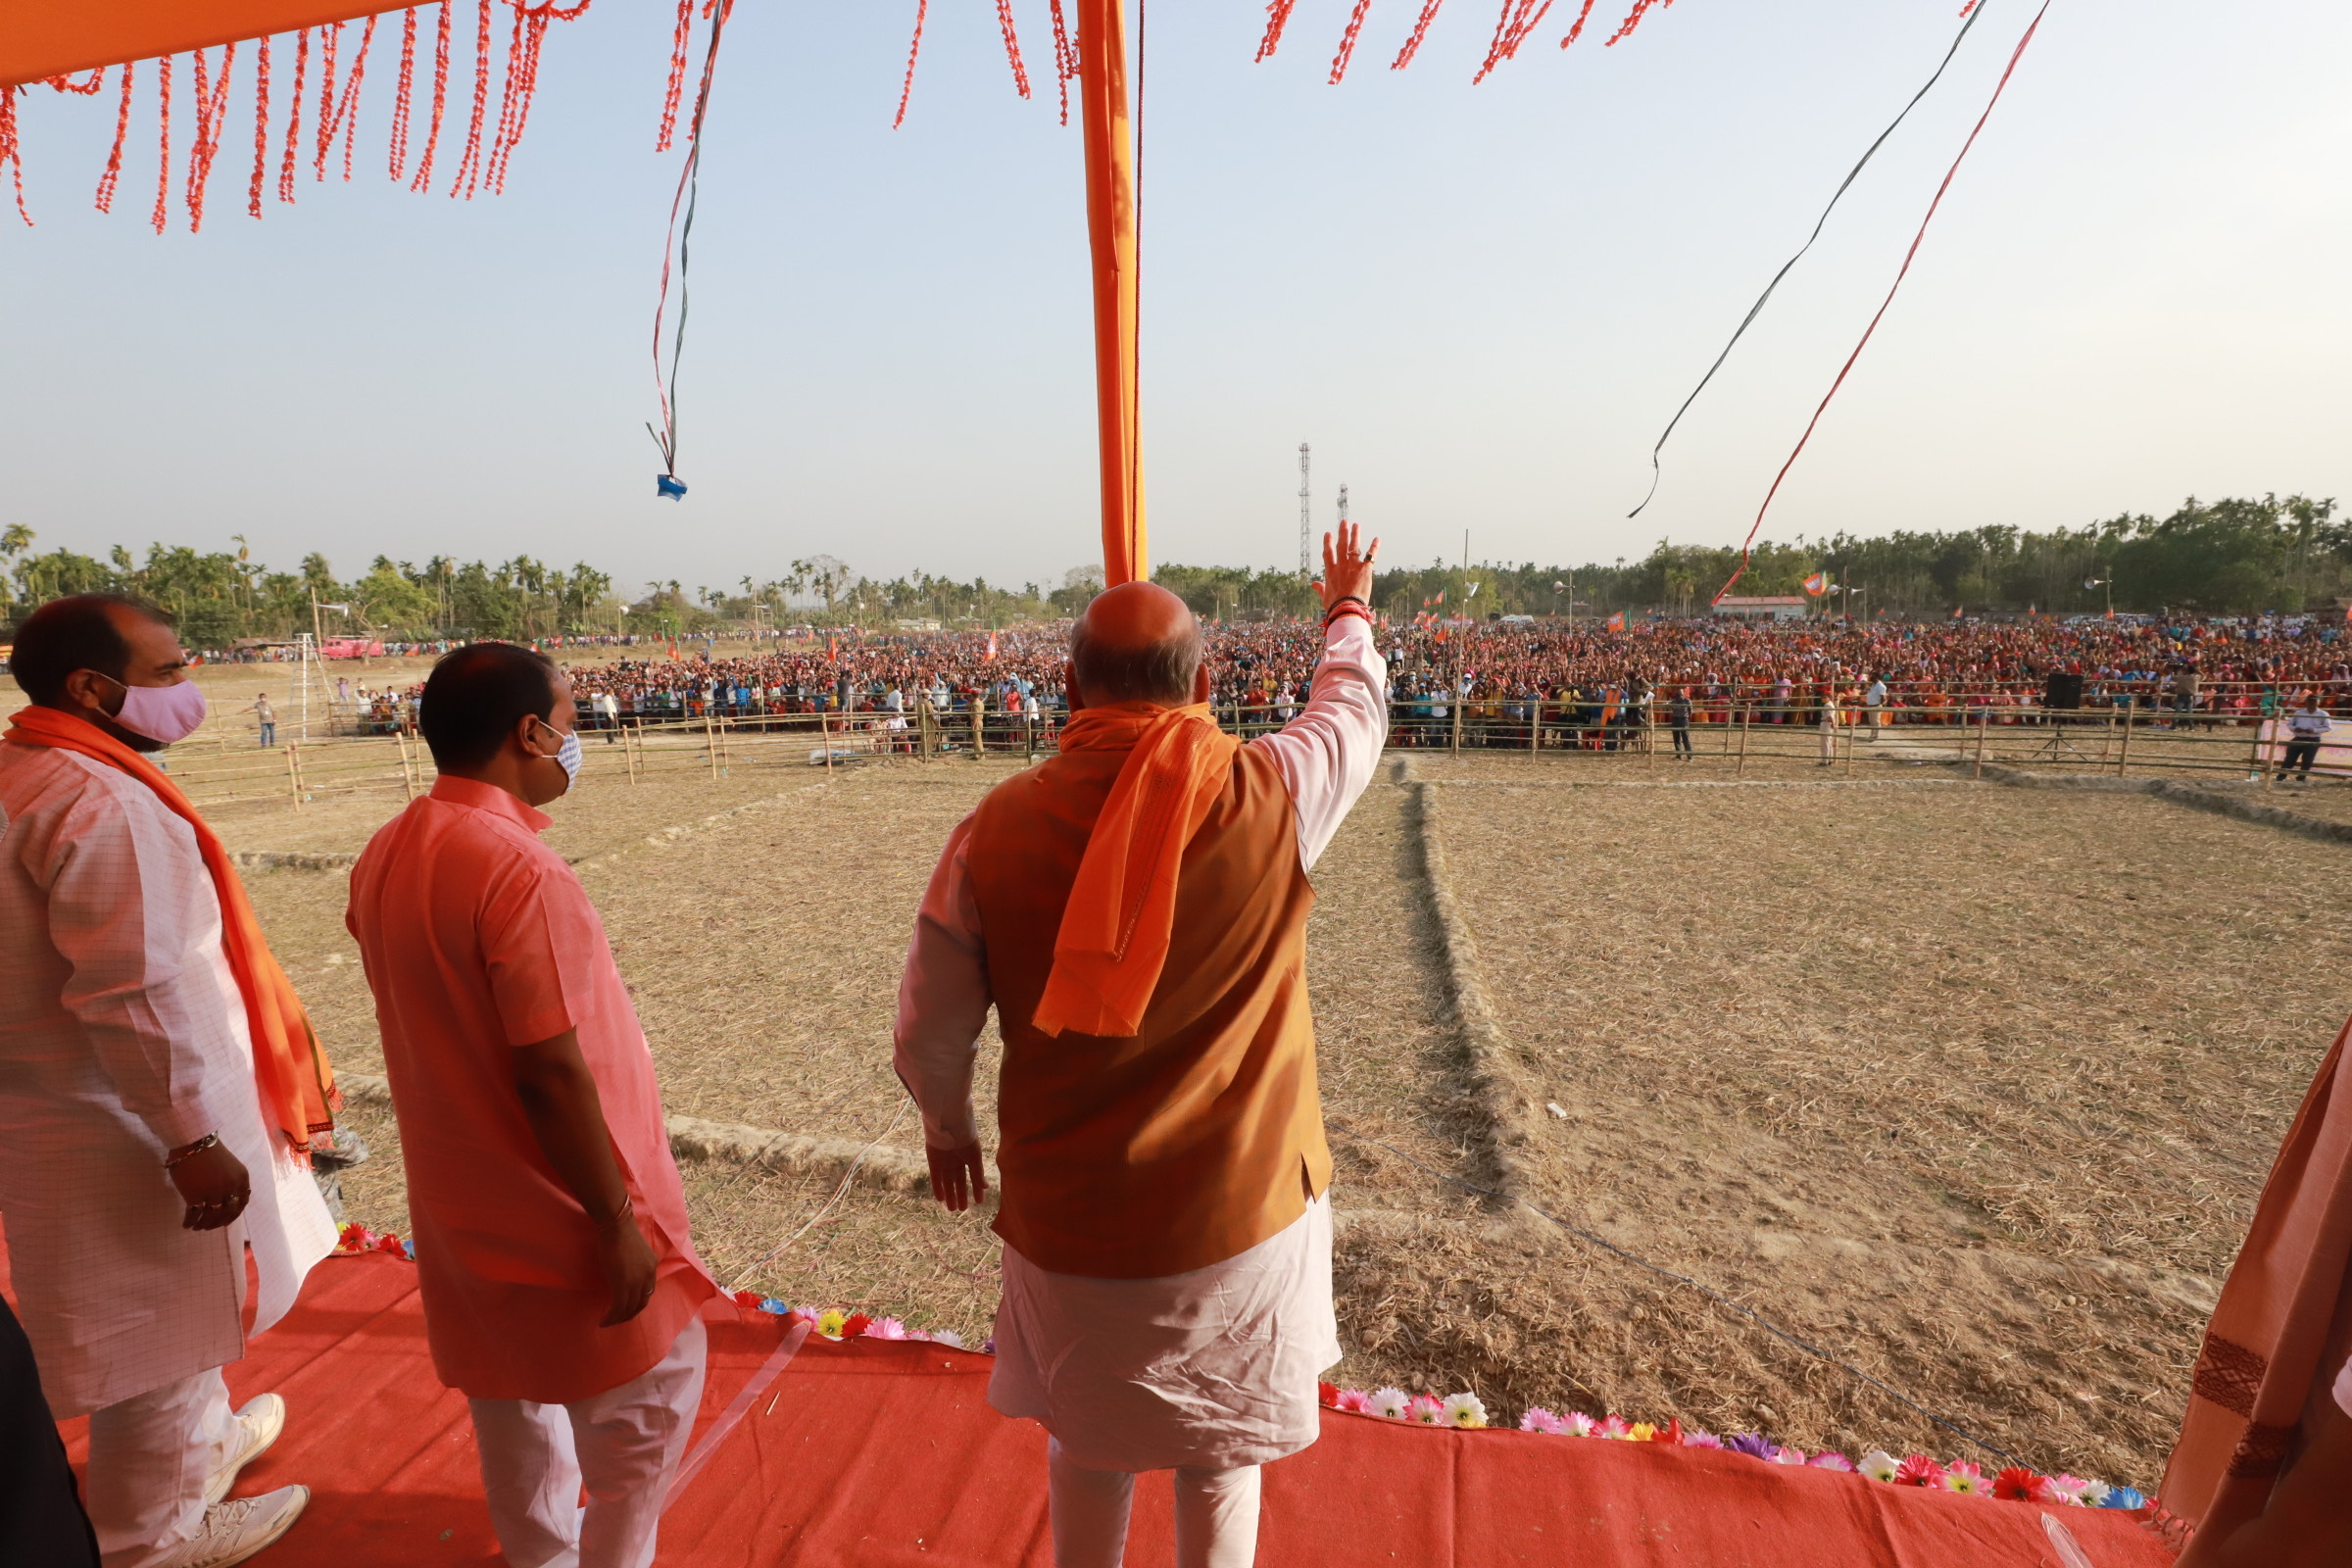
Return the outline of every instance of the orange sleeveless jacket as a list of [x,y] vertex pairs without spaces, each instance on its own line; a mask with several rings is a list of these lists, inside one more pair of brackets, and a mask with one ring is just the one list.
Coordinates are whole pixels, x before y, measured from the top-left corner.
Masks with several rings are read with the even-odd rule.
[[1330,1181],[1304,976],[1304,929],[1314,895],[1298,859],[1294,805],[1272,758],[1246,746],[1236,754],[1229,783],[1183,854],[1170,954],[1136,1036],[1044,1035],[1031,1021],[1052,967],[1062,916],[1094,825],[1128,755],[1124,749],[1064,753],[995,788],[974,814],[966,860],[1004,1047],[1000,1093],[1002,1201],[995,1229],[1007,1244],[1045,1270],[1100,1278],[1152,1278],[1186,1272],[1235,1255],[1290,1225]]

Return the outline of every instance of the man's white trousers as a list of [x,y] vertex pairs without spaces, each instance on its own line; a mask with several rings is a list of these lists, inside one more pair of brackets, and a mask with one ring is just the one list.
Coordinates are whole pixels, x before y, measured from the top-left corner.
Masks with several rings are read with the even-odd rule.
[[[658,1524],[670,1481],[687,1448],[705,1379],[708,1335],[700,1317],[690,1320],[664,1357],[641,1377],[606,1393],[569,1404],[469,1399],[492,1523],[511,1568],[648,1568],[655,1556]],[[589,1497],[584,1508],[577,1502],[584,1483]]]
[[205,1518],[205,1486],[224,1457],[235,1428],[221,1373],[215,1368],[92,1411],[90,1416],[86,1502],[106,1568],[146,1568],[197,1534]]

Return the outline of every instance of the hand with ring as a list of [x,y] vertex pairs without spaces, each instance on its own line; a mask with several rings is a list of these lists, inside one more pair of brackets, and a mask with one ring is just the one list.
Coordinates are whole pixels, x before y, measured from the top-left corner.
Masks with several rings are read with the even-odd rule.
[[216,1143],[189,1153],[167,1167],[169,1176],[186,1205],[182,1226],[191,1231],[213,1231],[230,1225],[241,1215],[250,1200],[251,1189],[247,1168],[224,1144]]

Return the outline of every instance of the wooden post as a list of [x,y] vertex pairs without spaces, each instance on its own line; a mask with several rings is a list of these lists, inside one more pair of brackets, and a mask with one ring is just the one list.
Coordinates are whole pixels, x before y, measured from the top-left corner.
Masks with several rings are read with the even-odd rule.
[[916,718],[916,734],[919,760],[925,762],[930,761],[934,746],[934,723],[932,706],[927,696],[917,698]]
[[406,798],[411,801],[415,800],[417,792],[416,774],[406,734],[396,731],[395,738],[398,746]]
[[290,794],[294,808],[300,809],[304,806],[302,781],[298,759],[298,743],[288,745],[285,749]]
[[2263,742],[2265,723],[2258,708],[2255,712],[2251,758],[2252,765],[2264,790],[2268,791],[2272,786],[2272,771],[2265,761]]
[[1531,728],[1530,749],[1531,757],[1540,752],[1543,720],[1543,698],[1539,689],[1530,707]]
[[1742,699],[1740,707],[1738,758],[1735,777],[1743,777],[1744,763],[1747,753],[1752,703]]
[[1450,684],[1457,689],[1450,693],[1452,699],[1450,712],[1450,754],[1457,759],[1461,750],[1463,695],[1458,690],[1460,682],[1456,680]]
[[2136,706],[2134,702],[2126,709],[2122,741],[2119,751],[2118,765],[2118,777],[2124,776],[2128,767]]
[[819,707],[820,742],[826,770],[830,775],[834,765],[829,724],[829,712]]
[[1036,745],[1035,722],[1024,704],[1023,714],[1024,752],[1026,762],[1034,763],[1036,756]]
[[638,751],[641,744],[641,731],[635,726],[625,726],[622,731],[622,743],[625,766],[630,784],[634,786],[638,780],[639,763]]
[[1972,778],[1981,778],[1984,760],[1986,741],[1989,725],[1989,699],[1980,704],[1977,741]]
[[985,695],[975,691],[971,709],[974,751],[974,760],[984,760],[985,748]]

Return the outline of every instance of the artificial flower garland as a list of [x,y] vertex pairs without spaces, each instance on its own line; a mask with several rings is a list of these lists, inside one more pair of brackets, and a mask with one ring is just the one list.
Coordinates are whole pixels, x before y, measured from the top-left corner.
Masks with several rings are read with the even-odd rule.
[[[1722,1438],[1672,1419],[1666,1423],[1629,1422],[1613,1413],[1597,1419],[1574,1410],[1561,1415],[1542,1406],[1529,1407],[1518,1428],[1528,1434],[1576,1436],[1735,1451],[1765,1462],[1857,1474],[1877,1482],[2012,1500],[2119,1509],[2144,1509],[2148,1500],[2136,1490],[2065,1474],[2043,1475],[2022,1466],[2007,1467],[1990,1476],[1967,1459],[1942,1463],[1919,1453],[1900,1458],[1877,1448],[1857,1462],[1833,1449],[1810,1454],[1749,1432]],[[1318,1385],[1322,1404],[1337,1411],[1412,1424],[1473,1430],[1490,1426],[1487,1409],[1475,1394],[1410,1395],[1393,1387],[1367,1392],[1323,1383]]]
[[[1809,1454],[1751,1432],[1722,1438],[1672,1419],[1665,1423],[1628,1422],[1614,1412],[1597,1419],[1574,1410],[1559,1414],[1542,1406],[1530,1406],[1519,1421],[1520,1432],[1660,1444],[1737,1452],[1764,1462],[1855,1474],[1879,1483],[2018,1501],[2131,1510],[2145,1508],[2148,1500],[2136,1490],[2065,1474],[2045,1475],[2015,1465],[1990,1474],[1965,1459],[1941,1463],[1922,1453],[1898,1457],[1877,1448],[1855,1461],[1833,1449]],[[1477,1430],[1491,1427],[1488,1410],[1476,1394],[1411,1395],[1391,1386],[1367,1393],[1319,1382],[1320,1404],[1338,1411],[1413,1425]],[[730,1298],[739,1308],[810,1324],[815,1335],[842,1343],[861,1338],[931,1343],[966,1349],[962,1337],[951,1330],[927,1331],[908,1327],[902,1319],[836,1307],[799,1306],[742,1290]],[[345,1255],[378,1252],[414,1260],[414,1244],[350,1222],[341,1226],[336,1252]],[[993,1339],[980,1346],[980,1353],[995,1353]]]

